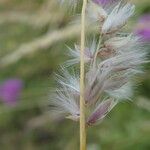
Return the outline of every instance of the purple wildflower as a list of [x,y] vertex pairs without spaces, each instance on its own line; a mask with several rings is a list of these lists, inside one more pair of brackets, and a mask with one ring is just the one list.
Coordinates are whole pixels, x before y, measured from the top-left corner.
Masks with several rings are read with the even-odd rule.
[[135,33],[143,38],[143,41],[148,42],[150,42],[150,14],[145,14],[147,15],[144,15],[140,18],[136,28]]
[[0,99],[6,104],[10,106],[12,106],[16,105],[16,103],[19,97],[23,87],[23,84],[21,80],[17,79],[8,79],[10,80],[6,80],[0,87]]
[[97,4],[104,6],[108,4],[110,4],[116,1],[117,0],[93,0],[93,2],[95,2]]

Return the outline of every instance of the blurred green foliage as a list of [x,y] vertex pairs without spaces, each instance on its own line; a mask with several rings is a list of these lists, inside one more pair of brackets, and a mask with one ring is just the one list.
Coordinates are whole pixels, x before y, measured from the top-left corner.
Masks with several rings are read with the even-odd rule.
[[[78,124],[67,120],[62,120],[52,121],[44,110],[44,105],[46,105],[48,99],[50,90],[54,85],[53,76],[53,72],[57,70],[59,64],[65,60],[64,51],[65,53],[65,43],[71,45],[75,39],[69,39],[69,41],[64,41],[54,44],[50,47],[36,53],[33,53],[13,64],[1,69],[0,78],[0,82],[8,78],[16,77],[21,78],[24,82],[24,89],[17,106],[11,108],[1,103],[0,106],[0,149],[5,150],[78,150],[79,141]],[[141,82],[134,95],[133,102],[124,102],[118,105],[104,121],[103,123],[98,126],[88,129],[88,146],[96,148],[90,149],[91,150],[150,150],[150,119],[149,110],[138,106],[136,102],[141,98],[150,98],[150,77],[149,75],[150,69],[140,78]],[[6,22],[0,25],[0,56],[1,58],[14,51],[23,43],[27,43],[47,33],[54,29],[65,26],[71,14],[66,14],[63,21],[59,26],[57,23],[51,24],[38,29],[24,23],[14,23]],[[42,5],[47,1],[45,0],[4,0],[0,2],[0,13],[8,11],[24,11],[32,13],[38,11]],[[149,0],[145,1],[136,1],[137,8],[137,12],[134,19],[134,25],[136,22],[138,17],[144,13],[149,12],[150,8],[148,4]]]

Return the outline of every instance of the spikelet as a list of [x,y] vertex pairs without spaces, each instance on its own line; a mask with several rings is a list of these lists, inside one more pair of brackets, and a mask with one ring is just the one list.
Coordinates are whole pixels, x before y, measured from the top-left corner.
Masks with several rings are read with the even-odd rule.
[[61,88],[63,89],[60,88],[56,89],[55,93],[51,98],[51,105],[52,109],[55,113],[60,114],[66,117],[67,118],[71,119],[75,121],[79,119],[79,114],[80,114],[79,110],[79,106],[78,101],[79,99],[71,92],[65,87]]
[[59,87],[65,87],[69,89],[71,91],[73,91],[79,94],[80,93],[79,84],[79,75],[74,72],[76,71],[72,70],[72,74],[71,74],[62,66],[61,65],[60,74],[55,74],[56,80]]
[[75,121],[79,119],[79,112],[80,114],[79,107],[79,96],[80,92],[79,87],[79,79],[77,75],[73,74],[71,74],[66,70],[62,67],[61,68],[61,75],[55,74],[55,78],[58,88],[51,93],[52,97],[51,95],[51,106],[53,106],[53,109],[51,109],[57,113],[61,114],[67,118],[71,119]]
[[111,33],[119,29],[123,26],[124,26],[126,22],[129,18],[130,17],[133,15],[135,8],[136,7],[132,4],[126,3],[128,4],[122,4],[122,2],[120,2],[112,11],[108,16],[103,25],[102,28],[101,32],[104,34],[109,33]]
[[[89,46],[85,48],[84,53],[84,62],[87,63],[91,62],[94,58],[96,52],[98,48],[97,42],[94,37],[91,41],[89,39],[88,44]],[[64,65],[64,66],[68,67],[79,63],[80,61],[80,46],[75,44],[74,49],[71,49],[69,46],[68,49],[69,51],[67,55],[71,58],[65,62]]]
[[117,103],[118,102],[113,99],[108,99],[103,101],[97,106],[96,106],[95,110],[91,113],[93,114],[90,114],[89,118],[87,120],[87,124],[89,125],[93,125],[98,123],[102,121],[106,115],[110,112]]
[[91,20],[89,21],[95,22],[99,21],[102,22],[107,18],[108,14],[106,10],[100,5],[98,5],[95,3],[91,1],[88,3],[87,10],[87,17]]

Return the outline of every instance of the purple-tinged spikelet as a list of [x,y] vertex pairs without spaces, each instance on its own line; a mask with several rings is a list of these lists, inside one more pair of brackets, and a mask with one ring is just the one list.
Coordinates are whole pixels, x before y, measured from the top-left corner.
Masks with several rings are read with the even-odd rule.
[[94,111],[93,113],[92,111],[92,115],[91,113],[89,117],[87,120],[87,124],[90,125],[94,125],[96,123],[101,122],[104,118],[111,110],[117,103],[118,102],[113,100],[113,99],[110,99],[106,100],[102,102],[98,105]]

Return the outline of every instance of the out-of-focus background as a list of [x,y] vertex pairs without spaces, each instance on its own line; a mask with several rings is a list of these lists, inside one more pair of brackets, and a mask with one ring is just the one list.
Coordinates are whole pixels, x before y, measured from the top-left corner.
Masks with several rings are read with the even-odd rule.
[[[78,41],[79,37],[79,27],[78,22],[74,21],[73,13],[59,6],[56,0],[0,0],[0,150],[78,150],[79,142],[78,124],[68,120],[57,119],[50,117],[49,112],[46,106],[50,96],[49,92],[54,85],[53,74],[57,70],[59,65],[64,62],[66,58],[65,54],[67,54],[66,45],[72,46],[74,42]],[[149,64],[145,66],[146,71],[137,80],[137,86],[133,98],[133,102],[124,102],[119,104],[100,125],[89,129],[88,132],[88,150],[150,150],[150,74],[150,69]],[[145,41],[150,42],[150,0],[133,0],[136,6],[136,12],[134,18],[133,16],[126,28],[128,30],[133,30],[142,36]],[[94,32],[92,28],[88,31]],[[79,12],[80,8],[76,10]]]

